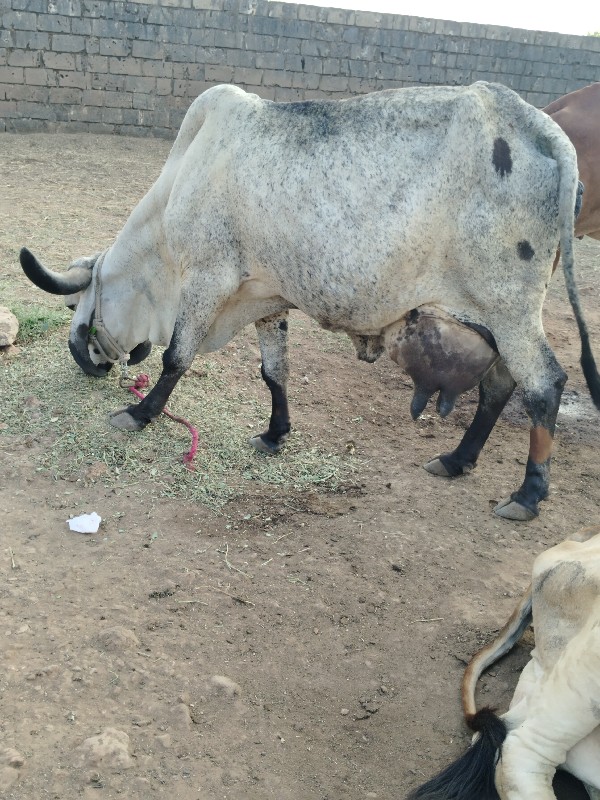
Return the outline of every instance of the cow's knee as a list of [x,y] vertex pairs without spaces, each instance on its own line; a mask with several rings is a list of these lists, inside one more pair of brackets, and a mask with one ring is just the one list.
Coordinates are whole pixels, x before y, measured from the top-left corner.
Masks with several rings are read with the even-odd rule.
[[503,744],[500,758],[497,765],[495,777],[496,787],[501,798],[507,800],[556,800],[551,783],[557,767],[530,747],[514,732],[509,734]]

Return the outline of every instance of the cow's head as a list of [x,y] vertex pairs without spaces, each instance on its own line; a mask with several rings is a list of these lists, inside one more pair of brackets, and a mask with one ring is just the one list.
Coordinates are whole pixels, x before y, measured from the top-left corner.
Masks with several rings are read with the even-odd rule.
[[[94,279],[102,252],[75,260],[65,273],[58,273],[44,267],[28,249],[22,248],[20,255],[20,263],[26,275],[36,286],[49,293],[64,296],[66,305],[74,311],[69,338],[69,348],[77,364],[89,375],[104,377],[119,359],[120,354],[114,346],[114,340],[111,335],[105,336],[103,330],[97,330],[95,324],[96,308],[96,288],[98,281]],[[120,348],[130,347],[128,364],[136,364],[142,361],[149,355],[152,345],[148,340],[141,343],[118,342]],[[112,297],[112,303],[117,302]]]

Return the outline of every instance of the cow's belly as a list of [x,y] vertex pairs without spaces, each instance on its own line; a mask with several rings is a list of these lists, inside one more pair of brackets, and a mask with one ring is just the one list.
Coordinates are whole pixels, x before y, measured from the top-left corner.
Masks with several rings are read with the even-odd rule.
[[245,327],[263,318],[282,311],[291,307],[290,303],[276,293],[271,285],[259,280],[249,280],[242,283],[239,289],[227,302],[221,309],[213,321],[198,351],[202,353],[212,352],[221,349]]

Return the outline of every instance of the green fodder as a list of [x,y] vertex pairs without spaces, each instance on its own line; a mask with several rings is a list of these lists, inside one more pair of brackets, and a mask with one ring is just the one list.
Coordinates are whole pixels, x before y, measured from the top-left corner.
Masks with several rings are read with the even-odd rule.
[[9,308],[18,320],[19,326],[16,342],[19,345],[31,342],[37,338],[46,336],[49,332],[63,327],[69,320],[71,315],[66,308],[55,308],[18,302],[9,303]]
[[[359,462],[349,455],[338,455],[310,445],[298,434],[292,434],[283,454],[275,458],[256,452],[247,442],[248,437],[265,428],[269,394],[262,390],[260,403],[248,390],[246,368],[238,378],[239,364],[227,369],[209,360],[202,360],[200,378],[195,370],[180,381],[169,403],[169,410],[188,419],[198,430],[200,441],[192,472],[181,461],[191,444],[188,429],[163,416],[140,432],[128,433],[109,426],[109,413],[138,400],[119,385],[117,367],[104,379],[85,376],[72,360],[66,346],[66,328],[30,341],[16,359],[0,361],[0,442],[22,441],[28,437],[42,444],[36,448],[36,469],[56,479],[98,480],[115,490],[157,496],[169,496],[199,502],[217,511],[229,500],[269,485],[285,491],[301,491],[313,486],[332,491],[348,481]],[[137,368],[150,374],[154,383],[161,370],[160,353],[155,349],[149,359]]]

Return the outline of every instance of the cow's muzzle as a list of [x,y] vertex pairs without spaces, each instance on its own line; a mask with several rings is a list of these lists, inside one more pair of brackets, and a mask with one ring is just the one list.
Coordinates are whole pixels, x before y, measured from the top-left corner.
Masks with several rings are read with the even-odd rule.
[[76,335],[69,339],[68,345],[74,360],[85,373],[97,377],[105,377],[113,366],[113,362],[105,362],[98,364],[94,363],[90,356],[88,346],[89,331],[90,329],[88,325],[81,324],[77,328]]
[[[90,326],[82,324],[78,326],[75,336],[69,339],[69,348],[74,359],[78,365],[86,374],[98,377],[105,377],[113,366],[114,361],[107,361],[99,363],[95,363],[90,357],[89,348]],[[127,365],[134,365],[139,363],[146,359],[152,350],[152,345],[150,341],[146,341],[133,348],[129,355]]]

